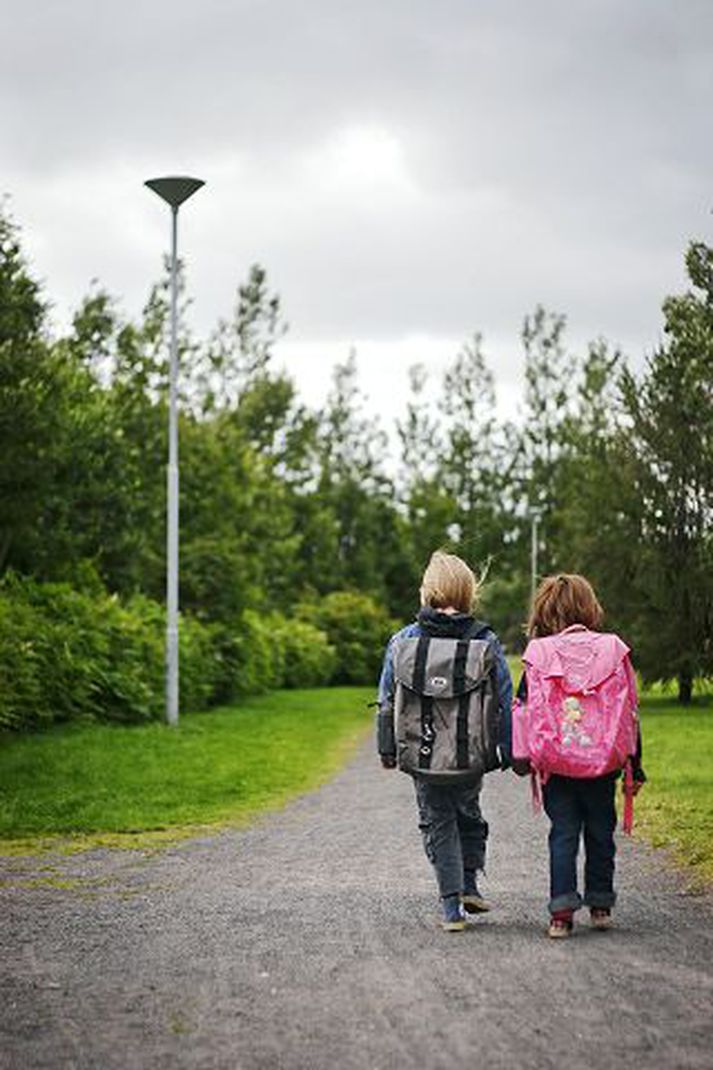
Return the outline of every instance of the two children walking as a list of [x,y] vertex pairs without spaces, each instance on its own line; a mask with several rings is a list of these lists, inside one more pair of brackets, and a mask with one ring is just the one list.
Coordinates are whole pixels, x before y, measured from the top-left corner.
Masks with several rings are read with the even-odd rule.
[[[607,928],[615,900],[614,873],[615,784],[624,768],[628,821],[630,801],[643,780],[635,682],[625,645],[615,636],[597,632],[604,615],[589,582],[579,575],[562,575],[545,579],[536,593],[528,623],[529,642],[514,707],[510,673],[499,640],[487,624],[473,617],[479,587],[471,570],[460,558],[439,551],[433,554],[422,579],[418,619],[390,638],[379,683],[377,730],[380,761],[387,770],[398,767],[412,775],[424,850],[434,869],[442,905],[442,926],[450,932],[465,929],[468,914],[490,910],[477,881],[484,868],[488,828],[480,807],[481,780],[487,771],[511,768],[520,776],[530,774],[538,799],[540,787],[550,824],[550,937],[566,937],[572,932],[574,912],[584,903],[596,928]],[[577,857],[582,836],[585,849],[584,898],[577,891]]]

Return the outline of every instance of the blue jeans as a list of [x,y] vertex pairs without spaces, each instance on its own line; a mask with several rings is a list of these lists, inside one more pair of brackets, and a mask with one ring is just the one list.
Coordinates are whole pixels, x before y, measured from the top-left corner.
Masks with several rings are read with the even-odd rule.
[[[578,779],[554,775],[550,778],[543,790],[544,808],[551,822],[549,837],[550,867],[550,912],[566,909],[578,909],[584,903],[590,907],[609,908],[614,905],[616,897],[613,887],[615,850],[614,831],[616,824],[615,795],[616,779],[610,775],[593,779]],[[577,887],[577,858],[582,834],[584,841],[585,860],[584,875],[584,898],[580,897]]]
[[444,897],[464,892],[464,872],[484,870],[488,826],[481,813],[479,798],[483,780],[467,785],[442,785],[430,784],[415,778],[414,782],[419,815],[419,823],[426,855],[434,868],[440,895]]

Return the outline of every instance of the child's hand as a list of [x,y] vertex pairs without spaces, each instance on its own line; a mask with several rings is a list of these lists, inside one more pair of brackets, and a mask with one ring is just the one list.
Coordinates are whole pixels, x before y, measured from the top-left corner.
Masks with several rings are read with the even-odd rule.
[[622,792],[625,794],[630,793],[632,797],[635,797],[640,791],[643,786],[644,782],[642,781],[634,780],[628,788],[625,782],[622,785]]
[[396,757],[391,755],[381,755],[380,758],[383,769],[392,769],[396,768],[397,762]]

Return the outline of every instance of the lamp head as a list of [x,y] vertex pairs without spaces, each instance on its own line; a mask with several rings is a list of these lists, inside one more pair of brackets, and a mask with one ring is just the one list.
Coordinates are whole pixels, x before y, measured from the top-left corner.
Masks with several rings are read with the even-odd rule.
[[205,184],[203,180],[187,176],[168,176],[147,180],[144,184],[151,189],[175,210]]

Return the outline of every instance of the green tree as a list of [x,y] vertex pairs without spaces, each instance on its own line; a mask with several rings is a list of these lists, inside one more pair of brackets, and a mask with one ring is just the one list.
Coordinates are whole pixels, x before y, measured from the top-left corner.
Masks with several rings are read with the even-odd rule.
[[32,276],[22,253],[18,228],[6,213],[0,211],[0,444],[0,574],[9,567],[27,564],[26,545],[40,522],[43,503],[53,483],[58,442],[62,438],[65,396],[65,369],[49,343],[45,328],[46,308],[39,284]]
[[550,571],[559,565],[556,555],[556,519],[559,463],[566,441],[576,379],[576,363],[564,345],[565,318],[538,306],[532,316],[526,317],[521,334],[525,351],[525,381],[524,422],[520,438],[518,462],[520,487],[521,541],[526,544],[531,517],[536,514],[540,522],[540,571]]
[[384,500],[393,500],[393,488],[383,472],[380,461],[387,451],[387,440],[377,421],[364,415],[364,400],[358,387],[356,356],[353,350],[344,363],[336,365],[333,371],[333,385],[320,416],[319,439],[319,479],[316,493],[321,504],[328,509],[334,519],[331,529],[335,538],[323,563],[328,583],[326,590],[350,586],[384,596],[383,576]]
[[445,372],[439,408],[444,421],[444,443],[439,465],[439,478],[455,505],[452,521],[456,528],[459,549],[470,561],[483,563],[500,551],[503,523],[500,515],[502,498],[501,474],[503,461],[495,405],[496,400],[493,376],[485,361],[481,336],[476,333],[460,350],[451,366]]
[[665,340],[653,353],[641,378],[627,371],[622,378],[623,401],[630,425],[626,437],[627,453],[641,505],[641,541],[638,548],[636,576],[637,612],[637,650],[646,676],[655,679],[677,678],[680,702],[690,703],[694,678],[713,673],[713,359],[713,250],[700,242],[690,245],[685,261],[693,288],[684,294],[667,298],[663,306]]
[[[258,264],[252,264],[249,270],[247,280],[238,287],[232,319],[220,321],[207,346],[195,354],[191,370],[191,377],[194,400],[204,413],[235,408],[239,399],[250,384],[259,383],[270,374],[274,347],[288,329],[282,314],[280,295],[270,292],[265,268]],[[258,419],[253,425],[254,430],[262,430]]]
[[634,584],[641,535],[641,506],[627,443],[628,429],[619,386],[624,364],[621,353],[610,350],[604,339],[591,343],[573,384],[571,409],[561,431],[561,447],[556,469],[554,507],[551,518],[552,555],[561,569],[585,574],[594,585],[606,611],[607,624],[633,641],[634,601]]
[[429,387],[429,377],[423,365],[415,364],[408,371],[409,390],[404,417],[395,424],[400,448],[400,468],[398,480],[398,497],[403,509],[403,536],[407,547],[410,567],[407,572],[408,581],[415,584],[410,592],[404,592],[403,600],[392,609],[403,617],[413,612],[417,579],[434,549],[447,544],[458,509],[450,490],[440,476],[444,447],[441,421]]
[[56,494],[48,504],[71,540],[62,556],[93,559],[110,590],[125,592],[140,590],[162,600],[165,570],[165,477],[167,410],[166,402],[167,380],[166,338],[168,311],[163,284],[153,287],[138,323],[124,321],[109,295],[98,289],[89,294],[75,315],[71,334],[58,344],[82,371],[73,400],[71,424]]

